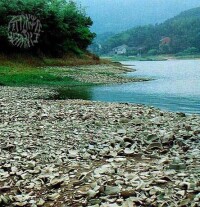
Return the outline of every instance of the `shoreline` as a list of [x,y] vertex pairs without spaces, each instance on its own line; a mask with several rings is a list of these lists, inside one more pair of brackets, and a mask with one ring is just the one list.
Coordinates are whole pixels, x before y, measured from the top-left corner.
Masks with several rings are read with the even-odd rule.
[[[0,113],[0,139],[1,143],[0,158],[0,190],[1,194],[0,203],[6,206],[29,206],[33,205],[46,207],[51,206],[57,207],[66,206],[88,206],[93,207],[139,205],[148,206],[152,205],[157,206],[165,203],[167,198],[167,205],[181,205],[186,202],[186,207],[190,203],[197,207],[199,202],[199,183],[198,176],[200,176],[200,132],[199,128],[200,122],[200,116],[188,116],[182,113],[165,112],[155,108],[141,105],[97,102],[78,100],[37,100],[38,95],[48,93],[47,89],[2,87],[0,93]],[[166,198],[162,199],[161,195]]]
[[105,57],[107,56],[103,56],[101,57],[109,60],[112,60],[117,62],[118,61],[159,61],[176,60],[198,60],[200,59],[200,55],[187,55],[183,56],[163,55],[153,56],[149,56],[145,55],[141,57],[133,56],[121,56],[117,55],[119,56],[111,56]]
[[[122,74],[129,72],[134,70],[127,67],[123,66],[119,63],[106,63],[108,64],[102,63],[104,64],[95,64],[80,66],[50,66],[36,67],[32,67],[28,65],[18,65],[18,64],[10,66],[0,66],[0,73],[3,74],[0,78],[0,85],[3,86],[26,87],[48,87],[53,88],[77,86],[100,85],[105,84],[126,83],[130,82],[145,81],[150,80],[145,78],[131,78],[123,76]],[[10,64],[14,64],[12,61]]]
[[[193,206],[198,206],[200,197],[198,193],[200,189],[198,177],[200,176],[200,132],[199,128],[200,122],[200,116],[181,113],[163,111],[156,108],[138,104],[122,103],[114,103],[79,100],[52,100],[44,99],[56,94],[52,87],[14,87],[0,86],[0,194],[0,205],[12,207],[17,206],[29,206],[60,207],[69,206],[76,207],[80,206],[95,207],[120,207],[141,205],[146,206],[165,206],[167,199],[167,205],[177,206],[193,204]],[[131,81],[120,74],[134,71],[121,64],[114,65],[66,67],[59,68],[52,70],[65,76],[65,72],[78,81],[95,80],[97,84],[107,83]],[[108,72],[117,75],[110,80]],[[45,70],[51,71],[51,67]],[[133,78],[134,82],[139,79]]]
[[[130,68],[129,68],[125,65],[124,65],[119,62],[113,62],[115,63],[105,64],[95,65],[85,66],[65,67],[58,67],[56,73],[62,76],[63,77],[65,77],[66,72],[66,76],[72,78],[77,81],[84,83],[82,84],[87,83],[97,85],[103,85],[112,84],[133,82],[148,81],[151,79],[147,78],[128,77],[122,76],[122,75],[129,72],[133,72],[137,70]],[[50,67],[48,68],[47,66],[46,70],[50,72],[51,72],[51,68]],[[53,68],[54,72],[55,72],[55,67]]]

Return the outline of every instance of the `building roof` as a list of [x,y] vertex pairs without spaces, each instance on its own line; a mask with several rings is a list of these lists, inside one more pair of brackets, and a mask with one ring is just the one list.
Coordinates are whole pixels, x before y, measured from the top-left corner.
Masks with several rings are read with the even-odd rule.
[[113,48],[113,50],[117,50],[126,49],[129,47],[127,45],[123,44],[123,45]]

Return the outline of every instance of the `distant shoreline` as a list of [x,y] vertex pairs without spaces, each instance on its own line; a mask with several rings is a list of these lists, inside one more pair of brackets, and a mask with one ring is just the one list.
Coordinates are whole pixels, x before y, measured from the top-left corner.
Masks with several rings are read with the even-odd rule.
[[187,60],[200,59],[200,54],[196,55],[187,55],[183,56],[169,55],[165,55],[149,56],[145,56],[145,55],[140,57],[134,56],[123,56],[117,55],[119,56],[102,56],[102,58],[107,59],[114,61],[159,61],[176,60]]

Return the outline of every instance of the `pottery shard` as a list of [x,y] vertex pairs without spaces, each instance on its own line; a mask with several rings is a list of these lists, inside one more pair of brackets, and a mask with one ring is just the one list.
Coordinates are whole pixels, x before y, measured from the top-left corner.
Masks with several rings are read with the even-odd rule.
[[122,190],[121,192],[121,196],[125,198],[127,198],[132,196],[136,196],[136,194],[135,190]]
[[53,187],[59,187],[64,181],[64,179],[59,179],[55,178],[50,181],[50,185]]
[[137,118],[134,118],[136,119],[132,119],[134,120],[132,121],[134,125],[141,125],[142,124],[142,120]]
[[70,150],[68,151],[69,153],[68,157],[71,158],[76,158],[78,155],[78,150]]
[[105,192],[105,195],[115,195],[119,193],[120,193],[120,188],[117,186],[106,186],[105,190],[104,194]]
[[130,155],[134,154],[134,150],[132,149],[126,148],[124,151],[124,152],[126,155]]
[[45,202],[41,197],[37,203],[37,206],[43,206]]
[[157,150],[162,149],[162,147],[161,143],[157,142],[154,142],[148,145],[147,150],[154,150],[159,149]]
[[130,122],[130,119],[124,118],[122,118],[118,121],[121,123],[126,123]]
[[47,196],[48,200],[54,201],[58,199],[60,196],[60,194],[58,193],[54,193],[52,194],[51,194]]
[[126,130],[124,129],[120,129],[116,132],[119,134],[126,134]]
[[147,137],[147,141],[150,142],[154,142],[159,139],[157,135],[155,134],[149,134]]
[[89,190],[88,192],[88,196],[89,198],[93,198],[99,193],[93,190]]

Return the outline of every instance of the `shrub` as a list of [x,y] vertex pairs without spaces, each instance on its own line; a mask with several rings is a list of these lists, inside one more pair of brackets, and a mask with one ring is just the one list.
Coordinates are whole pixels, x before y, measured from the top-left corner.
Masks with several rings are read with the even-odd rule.
[[198,49],[194,47],[189,47],[191,48],[188,48],[183,51],[176,54],[176,56],[181,56],[190,55],[194,55],[199,53],[199,50]]
[[196,54],[200,51],[198,49],[194,47],[189,47],[191,48],[188,48],[182,52],[189,55],[192,54],[190,55],[195,54]]

